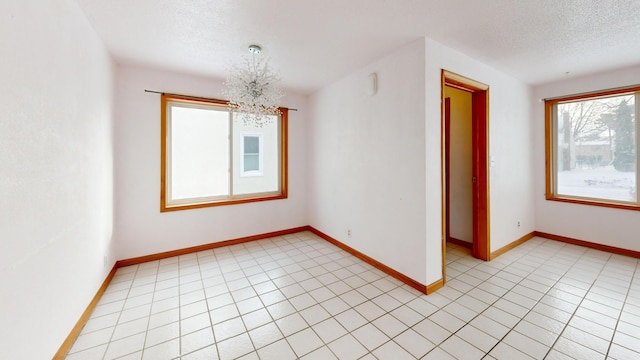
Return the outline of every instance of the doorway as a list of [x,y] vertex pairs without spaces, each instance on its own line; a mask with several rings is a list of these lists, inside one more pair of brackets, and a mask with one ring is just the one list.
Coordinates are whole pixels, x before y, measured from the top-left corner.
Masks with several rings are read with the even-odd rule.
[[[442,153],[442,173],[443,195],[442,199],[443,227],[442,255],[443,281],[446,281],[446,249],[447,241],[451,239],[452,203],[452,186],[460,187],[460,183],[464,183],[470,186],[468,193],[470,198],[463,201],[470,201],[470,216],[466,223],[470,225],[472,255],[480,260],[491,260],[489,230],[489,161],[488,157],[489,135],[489,116],[488,112],[489,86],[457,74],[442,69],[442,119],[441,123]],[[455,144],[451,143],[457,139],[455,134],[452,138],[451,109],[451,100],[445,96],[446,89],[470,97],[470,122],[468,130],[471,143],[467,156],[471,159],[465,159],[470,165],[470,172],[461,172],[456,170],[455,163],[452,169],[452,161],[461,161],[459,152],[453,151]],[[466,179],[452,178],[452,170],[459,176],[471,177]],[[463,220],[457,218],[453,220],[458,224]]]

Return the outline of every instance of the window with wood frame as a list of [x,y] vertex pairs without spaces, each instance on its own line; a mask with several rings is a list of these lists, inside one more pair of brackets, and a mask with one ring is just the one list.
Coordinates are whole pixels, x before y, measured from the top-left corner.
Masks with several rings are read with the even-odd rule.
[[638,165],[638,152],[639,136],[637,120],[640,109],[640,86],[625,88],[545,100],[546,136],[546,199],[551,200],[628,209],[640,210],[640,203],[637,196],[637,188],[639,180]]
[[246,122],[239,116],[225,102],[170,95],[162,95],[161,156],[161,211],[168,211],[287,198],[287,109],[282,107],[280,116],[272,115],[265,125],[257,126],[250,122]]

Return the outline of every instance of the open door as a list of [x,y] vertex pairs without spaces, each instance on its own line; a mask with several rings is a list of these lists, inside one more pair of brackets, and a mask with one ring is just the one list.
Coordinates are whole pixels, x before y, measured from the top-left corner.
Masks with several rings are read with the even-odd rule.
[[489,99],[489,86],[443,69],[442,74],[442,131],[441,135],[442,141],[442,176],[443,182],[442,213],[444,218],[442,223],[443,245],[443,280],[446,281],[446,241],[449,236],[449,203],[450,199],[448,186],[449,180],[450,159],[449,155],[450,147],[450,125],[447,120],[450,109],[450,103],[444,96],[444,87],[448,86],[471,93],[472,100],[472,168],[473,234],[472,253],[474,257],[484,260],[490,260],[489,215],[489,159],[488,155],[489,137],[488,103]]

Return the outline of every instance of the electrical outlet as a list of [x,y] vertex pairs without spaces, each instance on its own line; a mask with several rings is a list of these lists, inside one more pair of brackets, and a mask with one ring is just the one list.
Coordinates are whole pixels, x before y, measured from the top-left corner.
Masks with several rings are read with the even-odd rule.
[[351,229],[349,229],[348,228],[347,233],[348,238],[351,238]]
[[519,220],[517,223],[517,227],[520,228],[521,224]]

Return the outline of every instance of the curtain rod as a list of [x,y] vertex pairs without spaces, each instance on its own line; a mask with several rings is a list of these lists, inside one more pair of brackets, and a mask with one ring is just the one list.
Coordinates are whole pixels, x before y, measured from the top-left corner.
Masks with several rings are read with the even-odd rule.
[[[227,100],[223,100],[214,98],[205,97],[188,95],[172,93],[163,92],[145,89],[144,91],[148,93],[152,93],[164,95],[179,96],[186,97],[203,100],[207,100],[219,102],[228,102]],[[291,108],[287,108],[285,107],[287,110],[292,111],[298,111],[298,109]]]

